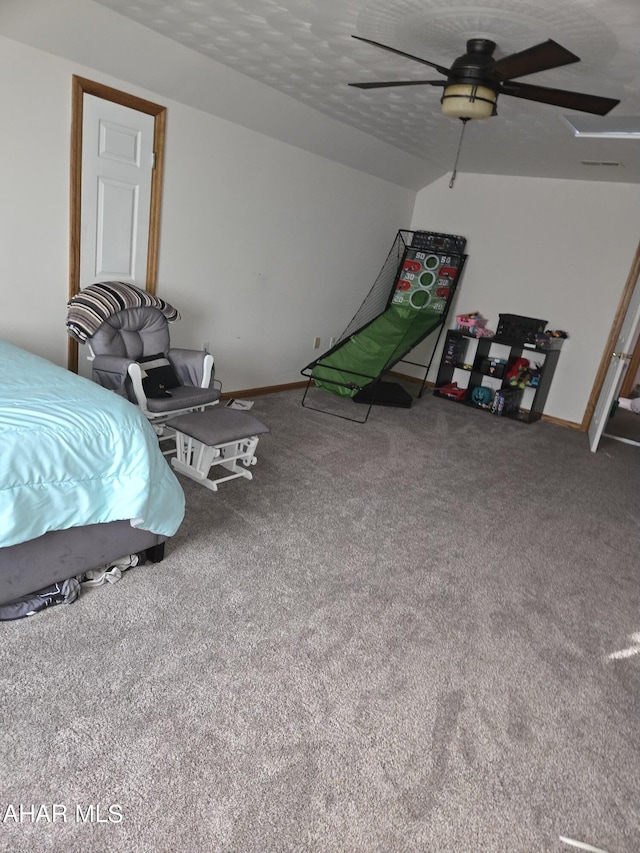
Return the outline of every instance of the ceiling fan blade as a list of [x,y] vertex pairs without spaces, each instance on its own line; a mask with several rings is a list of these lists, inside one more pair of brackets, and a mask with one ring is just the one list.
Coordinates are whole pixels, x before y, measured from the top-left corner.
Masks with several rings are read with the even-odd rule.
[[378,82],[350,83],[346,85],[362,89],[371,89],[391,87],[425,85],[439,86],[443,87],[446,85],[446,81],[434,80],[412,80],[408,81],[394,81]]
[[509,80],[537,72],[558,67],[580,61],[578,57],[554,41],[550,39],[539,44],[497,60],[493,64],[488,66],[486,70],[491,72],[498,80]]
[[442,66],[423,59],[409,54],[385,45],[359,36],[353,35],[353,38],[383,49],[398,55],[418,62],[434,68],[442,74],[447,75],[449,74],[449,69]]
[[513,81],[506,81],[501,88],[501,93],[523,99],[552,105],[599,115],[605,115],[621,102],[619,100],[581,93],[526,84]]

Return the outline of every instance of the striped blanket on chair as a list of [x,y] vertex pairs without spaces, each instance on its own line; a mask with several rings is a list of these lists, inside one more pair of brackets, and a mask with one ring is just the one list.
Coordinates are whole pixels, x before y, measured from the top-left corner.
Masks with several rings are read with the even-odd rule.
[[106,319],[122,310],[139,307],[154,307],[159,309],[169,321],[180,320],[180,314],[172,305],[150,293],[126,282],[110,281],[91,284],[72,297],[67,304],[68,309],[66,325],[68,334],[83,345],[93,335]]

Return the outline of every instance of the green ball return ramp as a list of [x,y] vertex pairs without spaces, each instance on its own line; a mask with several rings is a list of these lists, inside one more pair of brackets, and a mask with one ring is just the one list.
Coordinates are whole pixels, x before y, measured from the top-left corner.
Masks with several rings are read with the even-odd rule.
[[[302,403],[309,408],[315,408],[307,400],[310,385],[368,406],[364,418],[347,418],[365,422],[373,405],[411,407],[412,396],[397,383],[383,381],[383,376],[401,361],[424,368],[424,375],[418,396],[422,395],[430,365],[467,257],[464,253],[466,238],[433,232],[400,230],[376,281],[356,314],[333,347],[300,371],[309,379]],[[419,343],[437,331],[430,361],[426,365],[408,361],[407,356]]]

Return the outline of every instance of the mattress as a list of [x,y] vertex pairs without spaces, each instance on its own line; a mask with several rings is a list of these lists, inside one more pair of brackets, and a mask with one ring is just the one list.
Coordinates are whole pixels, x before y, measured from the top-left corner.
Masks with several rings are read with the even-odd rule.
[[49,531],[129,519],[133,526],[170,538],[177,531],[184,516],[184,492],[160,450],[155,432],[137,407],[117,395],[42,358],[4,341],[0,341],[0,547],[6,547],[36,538]]

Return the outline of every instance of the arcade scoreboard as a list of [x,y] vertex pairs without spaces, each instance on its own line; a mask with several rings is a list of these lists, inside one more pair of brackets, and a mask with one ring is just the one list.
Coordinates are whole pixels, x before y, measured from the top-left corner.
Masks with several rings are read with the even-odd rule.
[[390,304],[408,307],[418,311],[428,309],[439,314],[444,313],[463,264],[465,239],[454,235],[436,234],[432,232],[415,232],[410,245],[406,249]]

